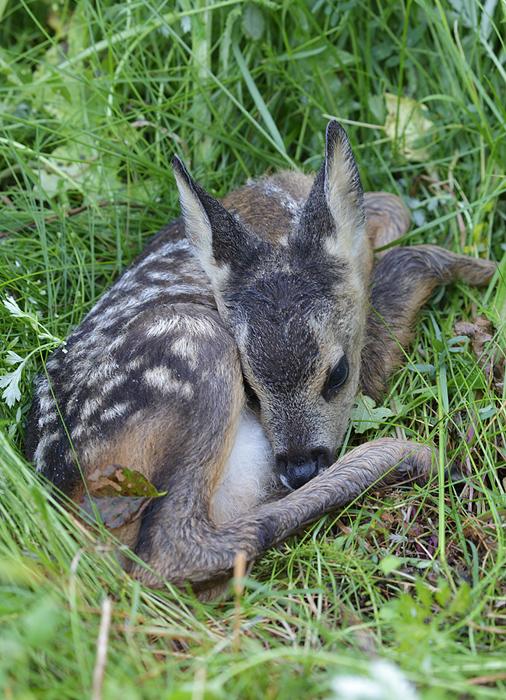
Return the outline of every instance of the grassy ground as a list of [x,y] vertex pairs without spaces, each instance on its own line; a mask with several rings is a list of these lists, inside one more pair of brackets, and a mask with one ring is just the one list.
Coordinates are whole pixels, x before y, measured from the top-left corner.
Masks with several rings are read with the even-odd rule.
[[[458,487],[439,480],[426,487],[372,495],[336,517],[328,517],[256,564],[243,592],[230,601],[206,606],[174,590],[157,595],[128,579],[111,559],[112,542],[104,533],[85,532],[71,516],[60,509],[20,456],[23,420],[30,401],[30,383],[47,356],[157,229],[179,213],[169,160],[176,150],[207,188],[219,194],[266,170],[295,165],[311,171],[320,163],[326,117],[333,114],[348,125],[366,188],[399,192],[412,207],[415,223],[407,242],[435,242],[459,252],[502,260],[505,251],[506,69],[502,32],[506,18],[503,4],[488,0],[483,8],[471,0],[390,2],[298,0],[291,2],[205,2],[0,0],[0,297],[13,297],[19,307],[1,305],[3,392],[0,444],[0,684],[6,698],[162,698],[358,698],[350,687],[331,690],[333,677],[380,673],[371,661],[378,656],[400,667],[422,698],[502,698],[506,696],[505,389],[454,328],[456,321],[484,316],[495,325],[486,353],[500,375],[505,344],[506,286],[500,275],[485,291],[459,286],[439,292],[421,316],[414,348],[395,377],[385,404],[394,414],[364,436],[350,435],[351,441],[382,435],[404,434],[438,444],[440,471],[452,460],[466,475]],[[97,643],[100,627],[108,634],[105,678],[100,692],[101,644]],[[410,699],[408,691],[398,689],[377,697]]]

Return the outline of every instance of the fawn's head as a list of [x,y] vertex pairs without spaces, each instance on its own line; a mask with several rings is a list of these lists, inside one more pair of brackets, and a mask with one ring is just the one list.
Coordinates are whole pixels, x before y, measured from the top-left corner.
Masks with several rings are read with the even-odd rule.
[[346,133],[336,121],[327,126],[325,159],[293,229],[274,245],[259,237],[192,180],[181,161],[176,158],[174,164],[187,233],[212,284],[219,311],[237,342],[246,383],[258,400],[261,419],[276,457],[276,467],[282,482],[293,489],[302,485],[330,463],[346,429],[358,384],[367,304],[367,291],[370,263],[370,250],[365,229],[363,193],[357,168]]

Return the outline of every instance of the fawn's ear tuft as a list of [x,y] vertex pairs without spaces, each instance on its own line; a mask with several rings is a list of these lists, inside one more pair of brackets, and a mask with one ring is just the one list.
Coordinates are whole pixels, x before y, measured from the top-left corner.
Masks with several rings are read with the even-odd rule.
[[311,249],[323,250],[329,255],[365,269],[368,250],[368,242],[366,234],[362,187],[358,170],[347,134],[342,126],[333,119],[327,125],[325,143],[325,159],[314,181],[313,186],[303,209],[298,229],[293,237],[301,245]]
[[331,208],[347,200],[349,205],[354,204],[357,210],[355,214],[363,219],[363,192],[358,169],[352,150],[351,144],[344,128],[335,120],[331,120],[328,124],[326,130],[325,174],[326,201]]
[[192,180],[186,167],[183,161],[175,154],[172,159],[172,166],[176,177],[182,177],[190,184]]
[[183,162],[178,156],[174,156],[172,164],[177,186],[179,191],[180,201],[183,216],[185,224],[185,231],[188,238],[195,246],[199,251],[206,252],[207,257],[211,254],[212,242],[212,237],[211,224],[202,199],[201,194],[203,191],[192,178]]
[[236,217],[232,214],[216,199],[210,195],[193,179],[182,161],[176,155],[172,161],[185,225],[186,235],[195,248],[199,258],[215,289],[222,289],[229,269],[246,267],[248,263],[255,254],[260,244],[256,237],[249,233]]

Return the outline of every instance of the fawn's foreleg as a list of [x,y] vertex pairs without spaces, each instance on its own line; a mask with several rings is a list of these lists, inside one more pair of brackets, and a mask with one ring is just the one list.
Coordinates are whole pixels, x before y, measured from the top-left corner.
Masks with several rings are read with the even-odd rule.
[[[157,546],[150,551],[137,550],[148,566],[134,564],[131,570],[136,577],[148,585],[156,587],[162,586],[164,580],[180,585],[186,582],[200,586],[223,578],[231,573],[238,553],[242,552],[248,561],[252,561],[270,547],[282,541],[328,512],[343,506],[359,496],[372,486],[380,486],[407,480],[425,480],[431,469],[431,449],[408,441],[382,439],[361,445],[350,452],[321,474],[299,489],[274,502],[261,505],[233,521],[220,526],[213,525],[205,511],[188,519],[174,520],[170,498],[160,502],[156,520],[151,522],[151,537]],[[170,529],[163,525],[170,522]]]

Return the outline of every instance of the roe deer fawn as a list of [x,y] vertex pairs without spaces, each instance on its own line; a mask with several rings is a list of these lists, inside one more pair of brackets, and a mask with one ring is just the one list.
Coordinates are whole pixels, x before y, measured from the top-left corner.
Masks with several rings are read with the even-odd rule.
[[327,125],[324,163],[315,177],[285,171],[245,185],[219,202],[193,181],[180,159],[173,160],[184,218],[162,230],[96,305],[47,363],[47,375],[39,376],[27,436],[27,452],[39,471],[75,500],[81,499],[88,475],[114,464],[137,469],[167,495],[151,502],[141,516],[117,533],[148,565],[128,564],[132,574],[151,586],[189,582],[199,589],[215,586],[229,575],[239,551],[250,561],[303,526],[354,497],[376,482],[391,483],[404,477],[424,479],[430,469],[431,449],[408,441],[384,439],[361,445],[330,467],[346,429],[357,390],[378,399],[410,338],[414,316],[436,286],[458,279],[478,286],[489,281],[496,267],[491,262],[461,256],[432,245],[391,248],[372,265],[372,248],[402,236],[410,221],[399,198],[383,193],[364,193],[346,132],[333,120]]

